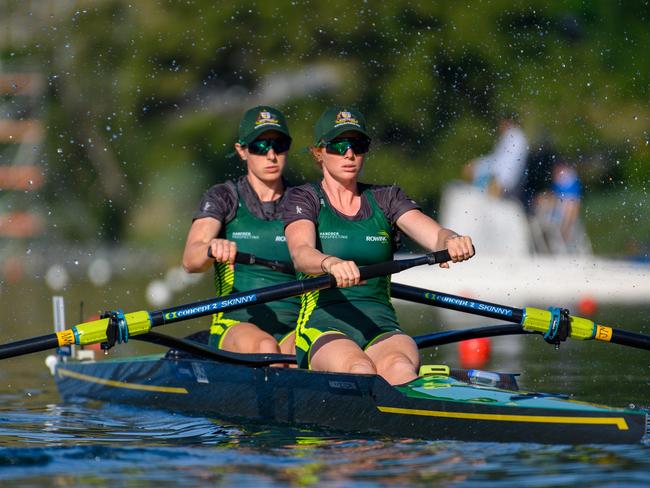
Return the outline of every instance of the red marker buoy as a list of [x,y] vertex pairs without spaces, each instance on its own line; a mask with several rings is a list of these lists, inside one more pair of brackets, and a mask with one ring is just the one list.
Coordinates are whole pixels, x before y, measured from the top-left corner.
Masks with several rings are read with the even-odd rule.
[[490,355],[490,348],[491,344],[489,338],[476,338],[460,342],[458,345],[459,360],[462,368],[481,368],[485,366],[489,359]]
[[593,297],[589,296],[584,296],[579,299],[577,306],[578,312],[582,315],[593,316],[597,309],[597,302]]

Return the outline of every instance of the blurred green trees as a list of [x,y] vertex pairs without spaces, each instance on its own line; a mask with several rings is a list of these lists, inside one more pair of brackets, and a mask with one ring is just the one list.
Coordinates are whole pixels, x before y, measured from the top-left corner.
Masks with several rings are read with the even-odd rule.
[[355,104],[366,114],[375,136],[364,179],[385,183],[395,182],[432,210],[446,181],[458,177],[463,163],[486,152],[494,142],[497,117],[505,113],[517,113],[533,145],[547,132],[560,152],[578,163],[589,193],[627,186],[644,190],[650,175],[650,112],[648,102],[650,58],[642,53],[650,41],[648,4],[626,1],[507,1],[445,2],[394,0],[390,2],[332,1],[195,1],[111,0],[73,3],[47,17],[30,46],[5,48],[3,60],[13,52],[45,70],[48,77],[48,192],[59,230],[70,238],[163,240],[176,247],[184,236],[201,193],[214,183],[242,172],[237,160],[224,158],[233,145],[240,113],[256,103],[271,103],[286,111],[295,140],[289,177],[297,182],[317,177],[316,168],[300,149],[312,142],[311,131],[318,114],[329,104]]

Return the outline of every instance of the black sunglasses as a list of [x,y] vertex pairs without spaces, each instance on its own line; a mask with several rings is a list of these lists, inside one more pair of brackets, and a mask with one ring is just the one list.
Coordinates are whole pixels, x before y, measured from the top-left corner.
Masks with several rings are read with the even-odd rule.
[[249,152],[256,155],[266,155],[272,148],[276,154],[284,153],[289,150],[292,140],[288,137],[280,137],[273,139],[258,139],[252,142],[247,145]]
[[333,154],[344,155],[349,148],[356,154],[366,154],[369,150],[371,140],[366,137],[350,137],[346,138],[335,139],[326,143],[321,144],[321,148],[323,145],[328,153]]

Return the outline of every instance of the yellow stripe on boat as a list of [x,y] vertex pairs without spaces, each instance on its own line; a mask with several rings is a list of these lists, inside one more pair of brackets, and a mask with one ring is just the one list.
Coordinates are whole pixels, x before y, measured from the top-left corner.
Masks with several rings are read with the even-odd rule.
[[181,387],[169,387],[131,383],[109,380],[79,373],[65,369],[58,369],[57,372],[59,376],[65,376],[84,381],[119,388],[166,393],[184,394],[188,394],[188,389]]
[[417,409],[377,406],[378,410],[384,413],[400,414],[448,418],[475,420],[542,423],[567,424],[608,425],[614,425],[620,430],[629,430],[626,420],[622,417],[582,417],[560,416],[520,415],[494,414],[489,414],[458,412],[425,410]]

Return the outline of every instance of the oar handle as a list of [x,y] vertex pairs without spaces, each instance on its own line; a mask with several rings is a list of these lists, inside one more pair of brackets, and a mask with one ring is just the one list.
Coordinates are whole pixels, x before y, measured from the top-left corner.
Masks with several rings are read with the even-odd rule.
[[285,274],[295,275],[296,273],[295,269],[292,263],[266,259],[258,257],[252,254],[238,251],[235,259],[235,263],[252,265],[257,264]]
[[[299,295],[312,291],[329,288],[336,286],[336,279],[331,275],[322,275],[316,277],[279,284],[246,292],[242,292],[165,309],[149,313],[152,327],[200,317],[218,312],[224,312],[244,307]],[[366,266],[360,268],[361,279],[365,280],[399,272],[412,267],[427,264],[434,264],[450,259],[448,252],[444,251],[438,251],[426,255],[408,259],[384,262]]]
[[[285,262],[261,258],[249,253],[238,251],[235,258],[235,262],[239,264],[250,265],[260,265],[271,269],[280,272],[292,275],[295,275],[295,269],[292,263]],[[211,247],[208,247],[207,256],[212,259],[214,258]]]
[[426,264],[431,265],[444,262],[449,262],[451,258],[447,250],[442,250],[429,253],[420,257],[402,260],[389,261],[381,263],[373,264],[360,268],[361,281],[381,276],[398,273],[404,270],[412,267]]
[[[415,263],[413,259],[387,262],[370,265],[361,268],[361,279],[363,280],[385,275],[396,273],[416,265],[425,264],[433,265],[439,263],[451,261],[451,257],[447,249],[439,251],[435,251],[415,259],[419,261]],[[283,273],[291,274],[295,274],[295,269],[292,263],[285,262],[261,258],[252,254],[238,251],[235,258],[235,263],[250,265],[258,264]],[[214,259],[211,248],[212,247],[208,247],[207,257]]]

